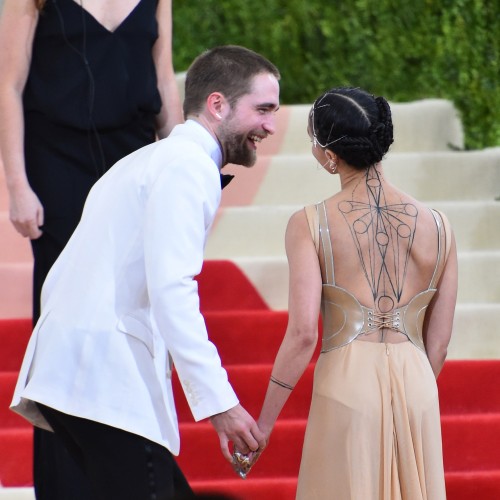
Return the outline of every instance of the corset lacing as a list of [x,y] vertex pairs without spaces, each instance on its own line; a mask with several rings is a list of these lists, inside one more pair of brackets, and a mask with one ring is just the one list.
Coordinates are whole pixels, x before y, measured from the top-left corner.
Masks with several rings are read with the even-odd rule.
[[404,334],[406,333],[400,328],[401,323],[399,310],[388,312],[377,312],[373,310],[367,310],[368,320],[365,324],[368,328],[363,330],[361,333],[364,334],[368,334],[387,328],[397,331]]

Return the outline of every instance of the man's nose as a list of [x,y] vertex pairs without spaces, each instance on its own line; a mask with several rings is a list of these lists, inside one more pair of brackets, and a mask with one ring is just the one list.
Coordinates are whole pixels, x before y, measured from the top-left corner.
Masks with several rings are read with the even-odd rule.
[[266,119],[263,125],[263,127],[265,130],[269,135],[273,135],[275,133],[276,129],[276,118],[275,113],[270,113],[270,114],[266,116]]

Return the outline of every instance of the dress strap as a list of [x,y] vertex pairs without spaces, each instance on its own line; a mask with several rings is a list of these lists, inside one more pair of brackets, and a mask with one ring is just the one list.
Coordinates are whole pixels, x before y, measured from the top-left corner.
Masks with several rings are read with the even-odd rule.
[[323,284],[334,284],[334,273],[333,256],[325,204],[323,202],[318,204],[304,207],[305,212],[312,238],[314,242],[317,254],[320,255],[321,247],[323,250],[323,259],[320,259],[320,264]]
[[449,223],[445,216],[439,211],[431,208],[431,212],[435,220],[438,232],[438,249],[435,269],[431,281],[429,285],[429,289],[435,289],[443,271],[450,251],[450,228]]
[[309,205],[304,207],[304,209],[309,227],[314,244],[316,249],[316,253],[320,254],[319,253],[319,221],[318,216],[317,205]]
[[330,232],[328,222],[325,202],[324,201],[317,205],[319,220],[319,231],[323,250],[324,264],[324,284],[335,285],[334,266],[333,253]]

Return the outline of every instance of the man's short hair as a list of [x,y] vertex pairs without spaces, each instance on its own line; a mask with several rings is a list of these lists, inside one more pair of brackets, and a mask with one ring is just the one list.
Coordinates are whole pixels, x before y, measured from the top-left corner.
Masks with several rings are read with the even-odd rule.
[[250,93],[252,80],[256,75],[264,73],[272,74],[279,80],[281,75],[275,65],[258,53],[244,47],[233,45],[226,45],[213,48],[202,53],[194,60],[187,72],[185,83],[185,95],[183,109],[185,118],[192,114],[199,114],[202,110],[209,95],[214,92],[220,92],[228,101],[231,107],[243,95]]

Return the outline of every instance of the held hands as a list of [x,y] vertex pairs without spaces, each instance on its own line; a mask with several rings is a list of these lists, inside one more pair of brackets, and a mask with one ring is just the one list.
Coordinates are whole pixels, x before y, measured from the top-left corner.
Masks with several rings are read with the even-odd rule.
[[42,234],[40,228],[43,224],[44,220],[44,210],[36,194],[28,187],[10,193],[10,219],[16,230],[23,236],[32,239],[38,239]]
[[262,450],[252,451],[247,454],[244,454],[236,450],[233,452],[232,465],[234,470],[242,479],[246,479],[247,476],[253,466],[262,453]]
[[[259,458],[263,450],[262,447],[255,451],[251,451],[247,453],[244,453],[235,446],[232,458],[232,466],[238,476],[245,480],[248,474]],[[266,442],[266,447],[269,442],[270,435],[273,427],[267,428],[259,418],[258,425],[260,429],[264,434]]]
[[267,444],[265,436],[260,430],[255,421],[242,406],[239,404],[225,412],[214,415],[209,419],[219,435],[221,450],[225,458],[231,463],[233,463],[233,456],[229,450],[229,441],[233,443],[235,452],[246,454],[253,452],[261,453]]

